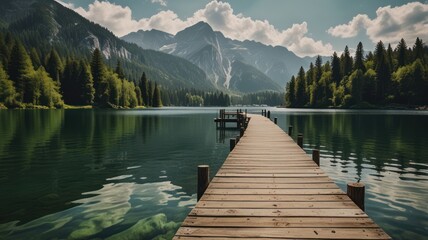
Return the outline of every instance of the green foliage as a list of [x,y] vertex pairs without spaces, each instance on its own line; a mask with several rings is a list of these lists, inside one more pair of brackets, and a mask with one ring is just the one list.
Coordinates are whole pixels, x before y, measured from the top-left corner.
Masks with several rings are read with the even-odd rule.
[[8,73],[10,78],[13,82],[19,96],[19,101],[23,102],[25,95],[25,90],[27,82],[26,79],[27,76],[34,71],[31,61],[24,47],[21,43],[17,41],[11,50],[10,56],[8,62],[9,64],[8,69]]
[[17,102],[18,95],[16,91],[12,81],[9,78],[3,68],[1,64],[0,65],[0,103],[3,103],[6,107],[10,108],[11,107],[16,107],[18,104],[18,100]]
[[38,70],[34,71],[27,76],[28,78],[27,93],[29,101],[28,103],[35,105],[41,105],[46,106],[51,108],[55,107],[58,108],[62,108],[64,104],[61,94],[59,92],[59,88],[58,86],[45,70],[42,66]]
[[54,81],[59,82],[60,80],[61,72],[63,67],[62,64],[61,60],[57,52],[54,48],[52,48],[47,59],[46,66],[46,70]]
[[[312,63],[305,75],[303,68],[300,69],[297,78],[293,77],[286,87],[285,103],[287,107],[303,107],[307,106],[314,107],[357,107],[370,108],[374,106],[392,103],[414,105],[428,105],[428,99],[425,95],[428,91],[428,65],[425,61],[426,51],[422,42],[418,37],[412,50],[408,49],[403,39],[394,51],[389,44],[387,51],[382,41],[377,43],[374,53],[369,52],[365,57],[362,42],[358,44],[354,61],[349,55],[348,46],[340,58],[333,52],[331,68],[327,62],[321,69],[320,58],[316,59],[315,67]],[[305,76],[307,81],[301,81]],[[410,56],[414,56],[411,63]]]
[[153,91],[153,95],[152,106],[155,107],[162,107],[162,104],[160,91],[157,84],[156,83]]

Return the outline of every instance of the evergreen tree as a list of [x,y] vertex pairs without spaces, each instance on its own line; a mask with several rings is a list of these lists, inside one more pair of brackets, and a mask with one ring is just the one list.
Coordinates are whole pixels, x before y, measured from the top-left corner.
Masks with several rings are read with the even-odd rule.
[[136,86],[135,89],[137,100],[137,102],[138,106],[142,106],[144,105],[143,103],[142,94],[141,90],[139,86]]
[[118,59],[116,67],[115,72],[118,76],[121,79],[125,79],[125,77],[123,69],[121,65],[120,59],[119,61]]
[[341,61],[342,59],[341,63],[342,75],[345,76],[349,76],[349,75],[352,71],[353,65],[353,61],[349,51],[348,46],[345,46],[345,49],[343,55],[342,53]]
[[388,44],[388,47],[386,53],[387,62],[389,63],[389,67],[391,71],[395,69],[394,57],[392,56],[394,55],[393,52],[392,48],[390,44]]
[[407,45],[404,39],[402,38],[398,44],[396,48],[397,54],[398,67],[404,66],[406,65],[408,61],[407,60]]
[[46,62],[46,70],[51,78],[58,83],[60,82],[60,77],[62,69],[62,63],[60,58],[57,52],[54,48],[52,48],[50,53]]
[[320,55],[318,55],[315,62],[315,78],[313,82],[314,84],[314,82],[318,83],[321,78],[323,70],[322,72],[322,60]]
[[306,101],[305,84],[306,79],[305,78],[305,72],[302,66],[299,71],[298,76],[296,80],[296,84],[295,93],[296,102],[295,107],[302,107],[305,105]]
[[27,76],[34,71],[30,58],[27,53],[24,47],[21,43],[17,41],[13,47],[11,51],[10,57],[8,61],[9,62],[8,71],[9,77],[14,83],[14,85],[19,96],[18,100],[23,103],[25,96],[25,92],[27,81]]
[[413,47],[413,50],[414,60],[420,59],[422,63],[425,63],[424,51],[424,47],[423,43],[421,39],[417,38]]
[[90,70],[88,65],[83,61],[81,61],[80,64],[80,71],[78,75],[78,78],[80,82],[80,104],[85,105],[91,105],[94,103],[94,99],[95,91],[93,84],[93,78]]
[[109,88],[106,77],[106,71],[105,67],[100,50],[98,48],[96,49],[95,49],[92,55],[91,66],[91,73],[93,77],[94,87],[95,91],[95,95],[94,102],[99,105],[104,105],[108,103],[109,99]]
[[289,82],[287,83],[286,88],[285,103],[286,107],[294,107],[295,99],[295,79],[294,74]]
[[366,70],[364,63],[364,58],[363,60],[364,54],[363,46],[361,42],[359,42],[357,46],[356,53],[355,53],[354,70],[362,70],[360,71],[365,72]]
[[145,73],[144,71],[141,77],[140,83],[140,87],[142,94],[142,105],[150,106],[149,105],[149,86],[147,78]]
[[339,85],[339,84],[341,80],[341,76],[340,71],[341,73],[340,66],[340,59],[338,57],[336,52],[334,52],[332,58],[332,67],[331,65],[332,71],[332,82],[336,84],[336,86]]
[[155,85],[153,94],[153,98],[152,103],[153,103],[153,107],[162,107],[161,94],[157,84],[156,82]]
[[149,81],[148,82],[148,101],[147,106],[151,106],[152,108],[153,104],[153,97],[154,91],[153,93],[154,88],[153,86],[153,82]]
[[377,82],[377,97],[379,102],[380,102],[384,100],[389,89],[391,76],[389,65],[386,58],[385,49],[382,41],[379,41],[377,45],[376,44],[375,53],[376,70]]
[[42,63],[40,59],[39,54],[35,48],[31,48],[30,53],[30,57],[32,61],[32,63],[35,69],[36,68],[41,67]]

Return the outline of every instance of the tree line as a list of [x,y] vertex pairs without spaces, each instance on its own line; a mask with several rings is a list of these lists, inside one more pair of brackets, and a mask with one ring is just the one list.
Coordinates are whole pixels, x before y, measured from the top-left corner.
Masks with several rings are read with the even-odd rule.
[[428,98],[426,94],[428,90],[428,51],[421,39],[417,38],[413,47],[409,48],[403,38],[393,51],[390,43],[386,49],[382,40],[377,43],[374,51],[365,55],[362,43],[357,44],[355,56],[351,56],[347,45],[340,58],[335,51],[330,60],[323,64],[321,56],[316,57],[315,64],[311,63],[307,72],[302,66],[297,75],[292,77],[286,86],[285,105],[289,107],[345,107],[370,107],[391,104],[418,105],[428,105]]

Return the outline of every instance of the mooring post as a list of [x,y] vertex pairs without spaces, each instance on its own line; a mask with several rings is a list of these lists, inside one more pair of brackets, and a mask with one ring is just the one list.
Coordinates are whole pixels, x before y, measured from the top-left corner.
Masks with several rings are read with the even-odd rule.
[[271,119],[270,118],[271,114],[270,109],[267,113],[267,118]]
[[240,129],[240,137],[243,137],[245,130],[244,126],[243,128],[242,126]]
[[274,123],[277,124],[277,117],[274,118]]
[[299,132],[297,140],[297,144],[302,148],[303,148],[303,135],[304,134],[300,133]]
[[319,166],[320,166],[320,153],[318,149],[313,149],[312,154],[312,158],[315,163]]
[[199,201],[202,196],[207,188],[209,184],[210,180],[209,173],[209,165],[198,165],[198,176],[197,195],[197,201]]
[[362,210],[365,211],[365,205],[364,201],[365,195],[365,186],[363,183],[357,182],[355,183],[348,183],[347,186],[347,194],[350,199]]
[[292,137],[292,133],[293,127],[291,124],[288,129],[288,134],[291,138]]
[[231,152],[234,148],[236,144],[236,138],[230,138],[230,150]]

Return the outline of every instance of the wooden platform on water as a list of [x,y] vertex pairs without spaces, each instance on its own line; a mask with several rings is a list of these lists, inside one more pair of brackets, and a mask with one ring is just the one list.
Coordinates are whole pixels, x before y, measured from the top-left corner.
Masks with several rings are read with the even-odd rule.
[[312,160],[284,131],[267,118],[257,115],[251,115],[251,119],[244,135],[225,161],[223,165],[211,182],[200,200],[186,218],[173,239],[189,240],[198,239],[346,239],[391,239],[388,235],[365,214]]

